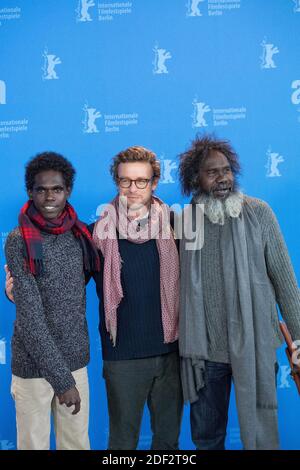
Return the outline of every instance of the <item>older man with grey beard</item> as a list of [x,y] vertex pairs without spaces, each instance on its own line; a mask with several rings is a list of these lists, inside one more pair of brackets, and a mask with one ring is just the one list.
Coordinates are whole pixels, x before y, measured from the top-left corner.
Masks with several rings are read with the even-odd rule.
[[275,372],[276,368],[276,349],[282,342],[276,305],[277,303],[294,340],[300,339],[300,297],[296,279],[278,223],[270,207],[263,201],[244,195],[238,190],[237,179],[240,169],[238,158],[228,141],[217,140],[210,136],[196,137],[189,149],[180,155],[180,177],[183,193],[193,196],[192,205],[202,204],[204,215],[204,242],[201,249],[188,249],[188,239],[182,239],[180,247],[181,269],[181,297],[179,338],[180,354],[182,358],[182,378],[185,400],[191,403],[191,428],[193,442],[199,450],[224,450],[228,415],[229,400],[232,380],[234,381],[237,407],[242,441],[244,449],[279,449]]

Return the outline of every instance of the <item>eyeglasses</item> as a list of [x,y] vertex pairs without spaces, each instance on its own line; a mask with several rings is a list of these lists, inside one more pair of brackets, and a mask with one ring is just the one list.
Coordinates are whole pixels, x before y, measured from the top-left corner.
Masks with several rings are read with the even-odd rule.
[[131,187],[132,183],[134,183],[137,189],[145,189],[149,183],[154,178],[147,179],[143,179],[137,178],[139,179],[134,180],[127,178],[118,178],[118,183],[120,187],[125,188],[127,189]]

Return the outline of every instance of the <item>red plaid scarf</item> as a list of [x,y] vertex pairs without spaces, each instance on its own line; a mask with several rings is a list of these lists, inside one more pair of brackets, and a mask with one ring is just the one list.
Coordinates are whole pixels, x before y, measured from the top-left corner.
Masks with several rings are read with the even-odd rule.
[[50,220],[45,219],[40,212],[38,212],[33,203],[30,199],[21,209],[19,217],[19,224],[22,236],[24,240],[26,248],[26,256],[25,261],[26,267],[33,275],[37,275],[43,273],[43,261],[42,238],[41,231],[55,235],[63,234],[71,229],[75,237],[79,239],[83,253],[84,264],[84,268],[88,271],[94,270],[99,272],[100,266],[100,259],[96,248],[93,242],[92,237],[85,224],[78,220],[77,214],[71,205],[67,201],[64,210],[61,215],[57,218]]

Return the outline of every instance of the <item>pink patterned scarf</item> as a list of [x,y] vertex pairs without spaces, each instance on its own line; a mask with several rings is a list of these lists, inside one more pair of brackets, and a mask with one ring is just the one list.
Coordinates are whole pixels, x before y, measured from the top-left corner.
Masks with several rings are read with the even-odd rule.
[[104,277],[103,286],[106,329],[110,334],[114,347],[116,343],[117,329],[117,309],[123,297],[123,292],[121,282],[121,259],[118,244],[118,230],[120,238],[125,238],[134,243],[144,243],[152,239],[156,239],[160,263],[160,288],[162,323],[165,343],[170,343],[178,339],[179,288],[179,257],[172,229],[170,225],[170,209],[156,197],[152,196],[148,222],[142,227],[138,227],[139,221],[129,219],[123,203],[124,199],[117,196],[104,210],[94,228],[93,239],[98,249],[100,249],[104,257]]

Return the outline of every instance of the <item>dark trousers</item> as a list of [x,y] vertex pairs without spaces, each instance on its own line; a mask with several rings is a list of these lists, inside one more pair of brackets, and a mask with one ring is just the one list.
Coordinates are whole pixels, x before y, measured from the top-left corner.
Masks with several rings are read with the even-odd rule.
[[225,450],[225,445],[226,431],[228,419],[228,412],[230,396],[232,371],[230,365],[226,364],[207,361],[205,365],[205,385],[198,393],[198,400],[191,404],[190,412],[192,440],[198,450]]
[[[225,450],[225,445],[226,431],[228,419],[228,412],[230,396],[232,376],[232,370],[230,364],[219,363],[207,361],[205,364],[205,386],[198,393],[198,400],[191,404],[190,412],[192,440],[198,450]],[[275,367],[275,381],[278,370],[278,365],[276,362]]]
[[150,412],[152,434],[153,432],[151,450],[171,450],[178,449],[178,444],[183,408],[183,401],[180,377],[179,357],[177,352],[144,359],[112,361],[104,361],[103,368],[103,375],[105,380],[108,400],[109,422],[109,437],[108,450],[131,450],[136,449],[138,443],[144,407],[146,402]]

